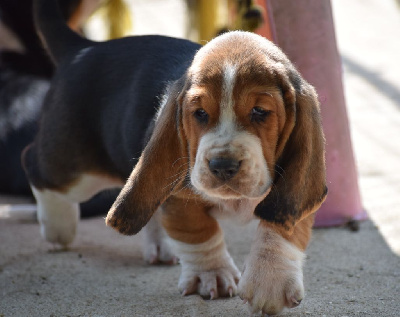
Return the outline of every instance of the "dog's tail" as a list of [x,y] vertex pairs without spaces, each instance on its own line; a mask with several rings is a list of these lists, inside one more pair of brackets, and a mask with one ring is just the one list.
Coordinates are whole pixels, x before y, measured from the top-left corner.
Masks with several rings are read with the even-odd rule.
[[60,61],[68,56],[74,56],[80,49],[91,46],[96,43],[82,37],[69,28],[63,17],[57,0],[34,0],[33,12],[36,28],[43,43],[56,66]]

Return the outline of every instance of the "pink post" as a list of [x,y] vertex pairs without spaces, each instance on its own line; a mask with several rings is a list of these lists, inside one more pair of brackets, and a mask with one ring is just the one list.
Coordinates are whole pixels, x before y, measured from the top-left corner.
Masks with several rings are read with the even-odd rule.
[[352,147],[342,82],[342,72],[341,63],[337,48],[330,0],[304,0],[300,1],[286,0],[267,0],[269,19],[271,23],[274,40],[283,50],[293,62],[304,77],[317,89],[321,106],[322,119],[326,138],[326,159],[327,165],[328,197],[317,214],[316,221],[316,226],[326,226],[339,225],[354,219],[366,219],[366,214],[361,205],[357,176]]

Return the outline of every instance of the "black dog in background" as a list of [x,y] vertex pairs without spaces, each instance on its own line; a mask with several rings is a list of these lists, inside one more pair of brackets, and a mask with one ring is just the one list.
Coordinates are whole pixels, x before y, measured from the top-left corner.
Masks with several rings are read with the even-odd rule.
[[[21,152],[25,146],[31,143],[37,131],[42,103],[49,86],[49,81],[53,74],[54,68],[49,58],[42,47],[40,40],[35,31],[32,13],[32,0],[0,0],[0,35],[6,33],[10,36],[0,38],[0,194],[32,196],[29,185],[21,165]],[[115,199],[117,192],[106,192],[96,196],[90,201],[81,205],[81,216],[86,217],[101,214],[106,214]],[[62,11],[67,21],[77,9],[81,0],[59,0]],[[8,45],[7,40],[13,43],[19,43],[18,48]]]

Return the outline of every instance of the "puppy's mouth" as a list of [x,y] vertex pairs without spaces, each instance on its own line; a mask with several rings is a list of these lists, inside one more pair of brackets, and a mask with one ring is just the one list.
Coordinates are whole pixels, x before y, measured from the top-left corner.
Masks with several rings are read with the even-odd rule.
[[224,200],[230,200],[251,199],[255,199],[265,197],[269,192],[272,187],[268,187],[264,190],[248,191],[239,190],[228,182],[224,182],[226,183],[221,183],[217,184],[211,188],[202,188],[197,190],[210,198],[216,198]]
[[228,198],[226,199],[238,198],[247,197],[241,193],[230,186],[226,183],[223,184],[213,189],[217,194],[218,192],[218,196],[222,196]]
[[256,199],[265,196],[272,184],[266,169],[252,169],[248,167],[249,163],[245,162],[221,159],[216,162],[208,161],[208,164],[204,164],[199,167],[195,166],[191,175],[191,183],[198,193],[205,197],[214,198],[225,200],[252,199]]

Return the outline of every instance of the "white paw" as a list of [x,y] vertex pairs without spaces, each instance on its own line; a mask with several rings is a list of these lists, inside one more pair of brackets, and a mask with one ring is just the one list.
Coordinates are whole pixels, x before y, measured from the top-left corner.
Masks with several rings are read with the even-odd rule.
[[159,212],[156,212],[149,222],[143,229],[143,237],[142,252],[144,260],[148,263],[151,264],[163,263],[168,264],[176,264],[178,260],[173,253],[170,246],[168,241],[168,237],[161,225],[159,217]]
[[269,232],[268,241],[256,240],[253,246],[245,265],[239,285],[239,296],[248,303],[252,313],[256,313],[260,312],[271,315],[281,312],[285,307],[290,308],[298,306],[304,297],[303,277],[302,266],[304,255],[299,249],[274,232]]
[[223,239],[222,232],[218,234],[205,243],[191,245],[173,240],[173,245],[180,259],[182,267],[182,272],[179,281],[178,287],[182,295],[187,295],[197,293],[202,296],[212,299],[229,296],[231,297],[237,294],[237,285],[240,278],[240,273],[226,249]]
[[76,235],[77,222],[59,223],[61,222],[52,222],[48,220],[39,219],[40,225],[40,231],[43,238],[49,242],[54,244],[58,244],[65,248],[70,245],[73,241]]
[[154,240],[150,242],[148,241],[143,245],[142,249],[143,257],[146,262],[150,264],[156,264],[160,263],[169,264],[174,264],[178,263],[178,259],[172,252],[167,242],[167,236],[158,240]]
[[62,197],[63,196],[57,192],[49,190],[44,190],[40,191],[32,186],[32,190],[35,196],[38,206],[38,212],[37,216],[40,224],[41,234],[48,242],[61,245],[65,247],[72,243],[75,237],[77,226],[79,219],[79,205],[76,203],[72,203]]
[[211,299],[230,296],[231,297],[237,294],[237,284],[241,274],[233,263],[224,263],[221,267],[211,268],[212,269],[205,267],[182,263],[182,272],[179,281],[178,287],[183,296],[196,293],[204,297],[208,297]]

